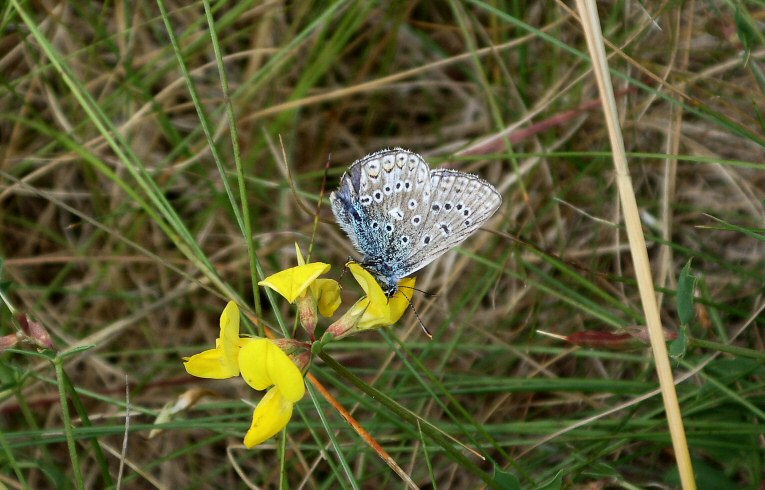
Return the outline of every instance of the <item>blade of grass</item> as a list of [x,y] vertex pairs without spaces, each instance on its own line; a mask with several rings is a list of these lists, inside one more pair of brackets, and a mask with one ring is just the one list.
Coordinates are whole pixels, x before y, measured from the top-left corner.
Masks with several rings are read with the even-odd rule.
[[212,264],[200,248],[161,190],[154,181],[151,175],[114,125],[84,86],[80,80],[75,77],[71,68],[61,54],[43,34],[27,11],[23,9],[18,0],[11,0],[13,7],[29,29],[32,35],[39,44],[44,54],[50,61],[88,117],[104,138],[155,208],[147,206],[144,209],[180,250],[222,291],[229,297],[235,297],[234,292],[221,280]]
[[489,485],[493,484],[493,478],[459,451],[453,447],[453,443],[435,427],[419,418],[382,392],[367,384],[344,367],[325,352],[321,352],[319,356],[326,364],[346,380],[381,403],[400,417],[408,422],[412,427],[416,427],[427,435],[442,448],[451,458],[465,469]]
[[627,162],[611,80],[604,47],[596,4],[591,0],[576,0],[591,57],[593,61],[593,69],[603,104],[604,113],[612,148],[617,181],[617,187],[621,202],[630,246],[646,321],[673,445],[683,488],[687,490],[694,490],[696,485],[681,414],[666,346],[644,238],[637,204]]
[[[263,272],[255,251],[255,245],[252,238],[252,228],[247,197],[246,184],[242,162],[235,116],[229,91],[229,86],[215,24],[210,5],[209,0],[203,1],[211,39],[216,59],[226,111],[228,117],[230,136],[239,187],[241,210],[240,227],[243,223],[242,230],[247,247],[251,273],[250,274],[253,293],[253,301],[255,308],[255,314],[262,319],[262,308],[257,286],[259,279],[264,277]],[[280,314],[276,317],[284,335],[288,336],[289,332]],[[235,200],[227,187],[232,206],[235,210]],[[227,182],[226,175],[221,171],[221,180],[225,183]],[[209,145],[214,148],[214,143],[208,134]],[[186,76],[191,87],[191,78]],[[201,104],[195,104],[198,108],[202,108]],[[223,169],[221,163],[218,170]],[[278,308],[274,307],[274,311],[278,311]],[[262,327],[259,326],[262,335]]]

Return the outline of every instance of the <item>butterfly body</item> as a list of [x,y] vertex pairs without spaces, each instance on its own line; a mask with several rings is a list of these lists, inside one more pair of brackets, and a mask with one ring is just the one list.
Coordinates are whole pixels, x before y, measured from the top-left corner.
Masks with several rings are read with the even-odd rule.
[[329,196],[335,218],[362,255],[361,265],[372,273],[388,296],[395,293],[399,281],[424,267],[467,238],[495,213],[502,201],[500,195],[492,185],[477,176],[453,170],[441,169],[431,170],[421,156],[400,148],[374,152],[353,163],[342,177],[339,188]]

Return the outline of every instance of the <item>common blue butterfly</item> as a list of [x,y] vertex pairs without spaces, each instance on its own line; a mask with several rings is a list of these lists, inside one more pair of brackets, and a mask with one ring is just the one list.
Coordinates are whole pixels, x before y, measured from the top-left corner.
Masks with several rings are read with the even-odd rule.
[[330,195],[331,207],[337,221],[363,256],[360,264],[374,276],[388,297],[396,292],[399,281],[424,267],[470,236],[497,211],[502,201],[501,196],[493,186],[478,176],[449,169],[431,169],[420,155],[401,148],[393,148],[372,153],[354,162],[343,175],[338,189]]

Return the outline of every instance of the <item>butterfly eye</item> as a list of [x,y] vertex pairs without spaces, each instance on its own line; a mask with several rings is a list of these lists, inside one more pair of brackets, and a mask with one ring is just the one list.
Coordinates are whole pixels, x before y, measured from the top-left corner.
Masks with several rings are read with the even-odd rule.
[[452,203],[450,202],[446,202],[444,205],[444,210],[447,211],[451,210],[452,206]]
[[417,206],[417,202],[415,199],[411,199],[408,204],[409,209],[412,210]]
[[420,215],[416,215],[412,217],[411,222],[414,226],[418,226],[421,222],[421,217]]
[[424,245],[428,245],[429,244],[431,240],[431,236],[427,235],[425,235],[422,240],[422,242]]
[[441,207],[439,203],[434,203],[431,208],[433,212],[437,213],[440,211]]

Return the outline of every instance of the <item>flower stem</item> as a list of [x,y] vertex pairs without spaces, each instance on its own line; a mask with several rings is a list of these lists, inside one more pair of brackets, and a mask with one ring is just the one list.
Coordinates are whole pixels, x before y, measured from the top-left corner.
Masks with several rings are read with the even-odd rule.
[[55,356],[52,361],[54,365],[57,379],[57,383],[59,391],[62,420],[71,462],[74,475],[74,483],[76,488],[85,489],[84,481],[79,462],[73,431],[72,422],[68,407],[67,386],[67,378],[64,372],[63,365],[63,359],[59,356]]
[[688,339],[689,346],[693,346],[705,349],[728,353],[740,357],[756,359],[761,361],[765,361],[765,352],[731,345],[728,344],[703,340],[692,337]]

